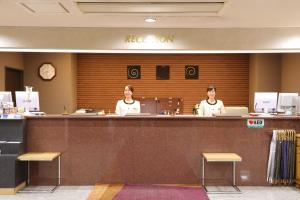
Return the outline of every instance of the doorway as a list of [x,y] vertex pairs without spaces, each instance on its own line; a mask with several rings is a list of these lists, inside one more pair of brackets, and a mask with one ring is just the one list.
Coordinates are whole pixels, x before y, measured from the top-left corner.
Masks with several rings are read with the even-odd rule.
[[15,92],[16,91],[22,91],[24,90],[23,75],[23,70],[16,69],[8,67],[5,67],[5,91],[11,91],[12,93],[12,98],[15,105],[16,105]]

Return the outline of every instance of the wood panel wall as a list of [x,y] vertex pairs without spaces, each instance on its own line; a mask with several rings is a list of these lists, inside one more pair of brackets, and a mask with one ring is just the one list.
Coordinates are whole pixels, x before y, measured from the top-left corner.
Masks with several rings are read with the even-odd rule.
[[[116,101],[123,98],[123,90],[125,85],[130,84],[135,87],[134,97],[183,97],[183,112],[191,115],[193,106],[201,100],[206,98],[206,89],[208,85],[213,84],[217,86],[217,98],[223,100],[225,106],[248,106],[249,74],[249,54],[150,54],[78,54],[77,93],[77,107],[104,109],[107,112],[114,112]],[[170,80],[156,80],[156,65],[170,65]],[[185,80],[185,65],[199,65],[199,80]],[[141,65],[141,79],[137,80],[127,80],[127,65]]]

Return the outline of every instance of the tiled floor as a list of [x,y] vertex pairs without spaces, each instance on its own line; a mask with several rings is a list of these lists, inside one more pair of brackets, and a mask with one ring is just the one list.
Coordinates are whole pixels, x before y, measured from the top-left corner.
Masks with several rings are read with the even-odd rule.
[[262,187],[242,186],[244,187],[239,187],[243,193],[239,194],[210,194],[208,195],[210,199],[211,200],[235,200],[239,199],[244,200],[300,200],[300,189],[298,189],[294,187],[282,187],[276,186]]
[[[210,200],[235,200],[239,199],[244,200],[300,200],[300,189],[293,187],[277,187],[273,186],[267,187],[252,187],[248,186],[246,187],[240,187],[242,194],[209,194]],[[0,200],[83,200],[87,199],[90,193],[94,186],[61,186],[53,193],[41,193],[37,194],[27,193],[19,193],[16,195],[0,195]]]
[[88,198],[89,194],[93,188],[95,186],[60,186],[52,193],[18,193],[15,195],[0,195],[0,200],[84,200]]

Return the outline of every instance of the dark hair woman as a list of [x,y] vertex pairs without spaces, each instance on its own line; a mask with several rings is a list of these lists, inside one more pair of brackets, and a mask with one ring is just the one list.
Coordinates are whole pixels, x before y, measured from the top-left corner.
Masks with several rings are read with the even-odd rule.
[[128,113],[140,113],[140,102],[134,99],[133,97],[134,87],[130,85],[126,85],[124,88],[124,93],[125,99],[119,100],[117,103],[115,113],[121,115],[125,115]]
[[224,105],[222,101],[215,98],[216,94],[216,87],[212,85],[210,85],[207,89],[207,97],[209,97],[205,100],[202,100],[199,106],[198,113],[199,116],[212,116],[217,114],[221,114],[225,113],[225,110]]

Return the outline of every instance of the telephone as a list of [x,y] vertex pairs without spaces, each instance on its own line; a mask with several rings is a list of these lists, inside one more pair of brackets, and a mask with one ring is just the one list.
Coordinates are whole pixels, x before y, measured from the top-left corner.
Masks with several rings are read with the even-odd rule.
[[96,113],[96,110],[94,109],[88,109],[83,108],[76,110],[75,114],[76,113],[80,114],[83,113]]

